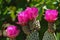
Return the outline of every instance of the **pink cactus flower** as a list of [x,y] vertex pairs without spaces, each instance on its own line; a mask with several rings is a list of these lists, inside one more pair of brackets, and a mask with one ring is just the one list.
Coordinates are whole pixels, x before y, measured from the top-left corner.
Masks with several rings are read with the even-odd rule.
[[21,30],[18,30],[16,26],[12,25],[11,25],[7,27],[6,32],[7,37],[11,38],[15,38],[17,35],[18,37],[18,35],[20,31]]
[[31,7],[27,7],[25,11],[28,16],[28,19],[31,20],[35,19],[38,15],[38,9],[35,7],[29,8]]
[[23,11],[19,13],[18,14],[18,23],[22,25],[22,26],[26,25],[28,21],[28,17],[24,11]]
[[23,26],[24,26],[29,22],[27,21],[34,20],[38,15],[38,9],[35,7],[29,8],[31,7],[27,7],[27,9],[21,12],[19,12],[17,16],[18,16],[18,23],[16,24],[19,24]]
[[58,11],[56,10],[47,10],[45,11],[45,15],[44,19],[49,22],[55,22],[57,19],[58,15]]

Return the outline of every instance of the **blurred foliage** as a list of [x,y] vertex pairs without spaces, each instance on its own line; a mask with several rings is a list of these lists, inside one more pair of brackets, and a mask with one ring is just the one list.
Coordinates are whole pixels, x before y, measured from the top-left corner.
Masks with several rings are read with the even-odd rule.
[[[58,39],[59,40],[60,38],[60,24],[59,26],[60,22],[60,0],[0,0],[0,29],[2,29],[2,26],[5,22],[16,25],[15,23],[17,22],[17,16],[16,16],[18,12],[19,12],[25,9],[25,8],[30,6],[31,7],[35,6],[36,7],[39,9],[39,15],[37,19],[38,20],[40,20],[41,24],[41,28],[39,32],[40,34],[40,40],[42,40],[43,35],[44,33],[47,29],[47,23],[44,19],[43,16],[46,9],[57,9],[59,12],[58,20],[55,22],[56,26],[56,32]],[[20,34],[17,38],[17,40],[24,40],[24,39],[26,36],[23,32],[21,28],[19,29],[21,29],[21,33]],[[5,36],[3,39],[0,38],[2,40],[5,40]],[[24,37],[24,35],[25,35],[25,36]]]

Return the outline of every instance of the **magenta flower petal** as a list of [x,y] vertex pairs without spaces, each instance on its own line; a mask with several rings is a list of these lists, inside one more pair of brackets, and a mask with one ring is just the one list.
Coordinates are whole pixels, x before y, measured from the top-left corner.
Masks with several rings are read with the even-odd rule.
[[22,25],[23,25],[27,24],[28,20],[28,16],[26,15],[24,11],[22,13],[21,11],[18,15],[18,22]]
[[18,23],[16,24],[22,24],[20,25],[25,26],[28,22],[29,21],[35,20],[38,15],[38,9],[36,7],[32,7],[31,9],[31,7],[27,7],[24,11],[20,12],[19,12],[17,16],[18,16]]
[[38,9],[36,7],[32,7],[31,9],[31,7],[27,7],[25,11],[28,16],[28,19],[31,20],[35,19],[38,15]]
[[55,22],[57,19],[58,15],[58,11],[56,10],[46,10],[45,13],[45,17],[44,17],[46,21],[51,22]]
[[18,37],[18,35],[20,31],[21,30],[18,30],[16,26],[12,25],[11,25],[7,27],[6,31],[6,35],[10,38],[15,38],[17,35]]

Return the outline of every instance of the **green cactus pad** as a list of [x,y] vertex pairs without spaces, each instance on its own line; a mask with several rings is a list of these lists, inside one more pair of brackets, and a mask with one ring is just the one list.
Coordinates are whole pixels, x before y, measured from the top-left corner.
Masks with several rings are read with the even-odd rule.
[[43,39],[41,40],[56,40],[55,35],[54,37],[54,33],[49,33],[47,30],[44,34]]
[[39,33],[37,31],[33,31],[35,32],[29,33],[31,34],[27,36],[26,40],[39,40]]

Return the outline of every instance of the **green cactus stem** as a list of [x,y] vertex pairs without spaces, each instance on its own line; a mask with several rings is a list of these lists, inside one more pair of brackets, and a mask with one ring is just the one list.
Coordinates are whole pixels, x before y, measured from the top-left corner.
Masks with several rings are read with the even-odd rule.
[[55,30],[54,27],[54,23],[48,23],[48,30],[45,32],[42,40],[56,40]]
[[32,32],[28,35],[27,34],[26,40],[39,40],[39,32],[35,30]]
[[40,24],[39,20],[36,20],[32,22],[29,22],[29,27],[28,25],[30,32],[30,33],[31,34],[27,35],[26,40],[39,40],[39,34],[38,30],[40,29]]

